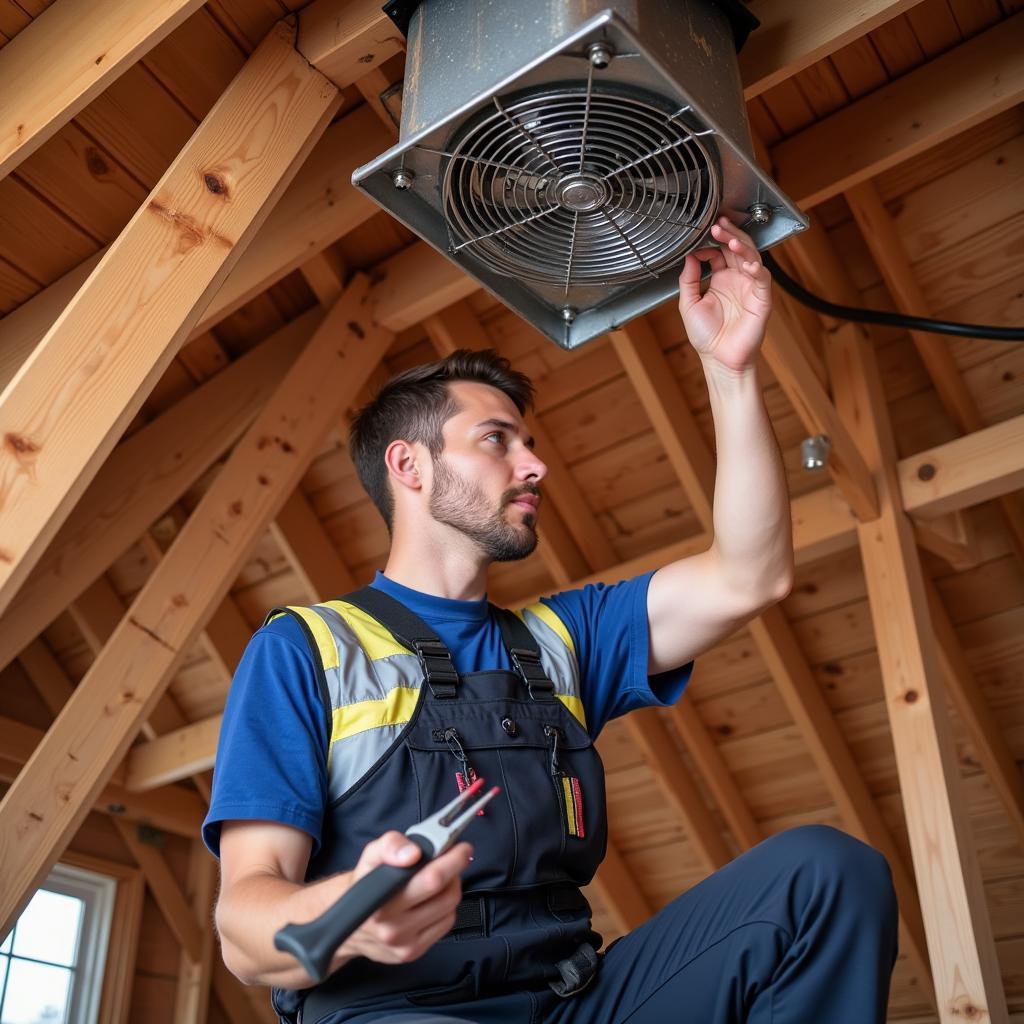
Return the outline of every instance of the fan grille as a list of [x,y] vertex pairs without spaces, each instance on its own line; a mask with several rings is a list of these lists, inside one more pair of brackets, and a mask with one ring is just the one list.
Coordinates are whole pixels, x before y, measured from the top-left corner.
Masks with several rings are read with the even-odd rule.
[[566,297],[574,286],[620,284],[656,275],[697,246],[718,206],[718,176],[700,135],[680,120],[687,110],[671,113],[639,96],[599,91],[588,83],[505,102],[498,99],[450,147],[442,179],[443,205],[454,254],[465,249],[499,273],[563,289]]

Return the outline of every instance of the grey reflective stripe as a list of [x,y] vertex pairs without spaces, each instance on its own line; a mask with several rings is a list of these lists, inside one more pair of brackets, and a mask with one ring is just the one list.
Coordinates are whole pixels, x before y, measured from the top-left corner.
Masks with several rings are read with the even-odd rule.
[[553,683],[555,694],[586,730],[586,723],[580,683],[579,667],[572,640],[567,628],[548,605],[538,604],[518,610],[516,614],[520,617],[540,646],[542,666]]
[[[328,800],[335,801],[356,785],[390,748],[411,719],[420,696],[422,669],[418,657],[398,642],[381,624],[342,600],[307,607],[283,609],[306,624],[312,655],[321,665],[330,706],[331,723],[328,750]],[[542,663],[553,684],[557,696],[582,725],[586,726],[580,694],[579,671],[571,639],[564,625],[547,606],[534,606],[517,612],[539,644]]]

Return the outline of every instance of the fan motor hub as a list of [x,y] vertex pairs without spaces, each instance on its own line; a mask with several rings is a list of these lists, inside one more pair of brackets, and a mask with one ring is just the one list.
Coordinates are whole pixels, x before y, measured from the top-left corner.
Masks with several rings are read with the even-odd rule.
[[609,201],[610,194],[607,184],[600,178],[594,175],[581,172],[563,176],[554,186],[554,197],[561,207],[577,212],[592,212],[600,209]]

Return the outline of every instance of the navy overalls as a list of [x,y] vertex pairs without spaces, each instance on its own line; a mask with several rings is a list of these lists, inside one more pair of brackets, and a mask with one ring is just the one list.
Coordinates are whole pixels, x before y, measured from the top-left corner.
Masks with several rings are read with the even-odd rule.
[[[494,608],[515,671],[495,670],[457,676],[449,653],[434,631],[389,595],[368,587],[334,605],[359,632],[365,650],[384,640],[367,639],[367,622],[415,654],[422,685],[407,694],[399,684],[386,692],[394,723],[389,744],[327,808],[321,848],[306,872],[308,881],[354,867],[365,845],[389,829],[403,830],[442,806],[478,775],[503,790],[465,836],[474,845],[474,859],[463,875],[463,896],[452,931],[417,961],[395,966],[356,958],[320,986],[301,992],[275,990],[274,999],[282,1020],[313,1024],[396,1020],[597,1024],[659,1022],[790,1024],[825,1020],[831,1024],[884,1022],[889,980],[896,953],[896,907],[888,867],[879,853],[839,831],[821,826],[793,829],[760,844],[684,894],[601,956],[581,887],[589,883],[604,855],[607,840],[603,765],[566,689],[542,628]],[[316,661],[329,645],[318,622],[304,611],[302,621]],[[336,726],[351,704],[332,709]],[[329,707],[331,681],[320,681]]]

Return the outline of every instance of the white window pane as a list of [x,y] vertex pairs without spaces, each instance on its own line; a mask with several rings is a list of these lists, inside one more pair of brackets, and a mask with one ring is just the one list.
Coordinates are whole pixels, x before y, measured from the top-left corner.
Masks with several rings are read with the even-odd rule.
[[2,1024],[62,1024],[66,1020],[71,971],[66,968],[38,964],[26,961],[12,960],[9,967],[9,975],[2,1014]]
[[5,956],[0,956],[0,993],[3,992],[9,960],[9,958]]
[[0,946],[0,952],[9,953],[11,948],[11,937],[13,933],[13,928],[11,932],[5,937],[3,942]]
[[77,946],[83,905],[80,899],[41,889],[35,895],[18,921],[13,950],[15,955],[67,965],[73,965]]

